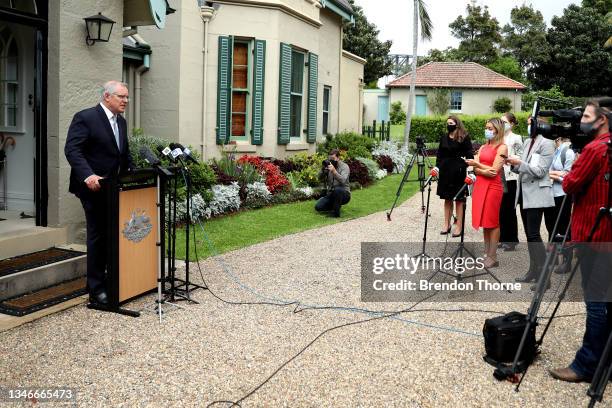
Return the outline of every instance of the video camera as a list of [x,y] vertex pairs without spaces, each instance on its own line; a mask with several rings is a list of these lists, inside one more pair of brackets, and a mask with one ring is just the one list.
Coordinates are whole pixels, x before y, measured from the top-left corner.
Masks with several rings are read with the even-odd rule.
[[[571,142],[571,148],[579,153],[593,138],[585,134],[580,129],[580,125],[584,110],[582,107],[577,107],[568,109],[546,110],[540,110],[541,100],[537,99],[533,106],[531,123],[528,129],[530,138],[540,134],[546,139],[554,140],[560,137],[569,138]],[[605,98],[600,101],[600,105],[608,107],[612,106],[612,98]],[[549,123],[539,120],[542,117],[549,117],[553,119],[553,123]]]

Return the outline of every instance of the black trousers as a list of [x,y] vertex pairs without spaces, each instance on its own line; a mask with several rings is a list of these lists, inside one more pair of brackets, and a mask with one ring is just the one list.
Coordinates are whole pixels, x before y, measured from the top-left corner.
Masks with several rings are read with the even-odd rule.
[[[555,203],[555,207],[546,208],[544,214],[545,223],[549,236],[550,241],[553,231],[558,214],[561,213],[556,234],[563,236],[568,228],[571,215],[571,211],[572,203],[570,197],[567,198],[564,208],[561,208],[562,203],[565,196],[554,197]],[[569,234],[567,241],[570,241]]]
[[537,208],[523,209],[521,204],[521,216],[527,239],[530,259],[530,267],[528,273],[538,278],[542,269],[546,256],[546,252],[540,232],[540,229],[545,208]]
[[106,289],[107,239],[106,222],[107,210],[106,197],[101,193],[87,192],[80,197],[82,205],[85,211],[87,227],[87,288],[90,294],[96,294]]
[[349,191],[341,187],[336,187],[325,196],[320,198],[315,205],[315,210],[319,212],[332,211],[333,215],[338,216],[340,215],[340,210],[341,206],[347,204],[350,200],[351,196]]
[[503,194],[500,210],[500,242],[505,243],[518,243],[518,222],[516,213],[515,202],[517,184],[517,180],[510,180],[506,182],[508,192]]

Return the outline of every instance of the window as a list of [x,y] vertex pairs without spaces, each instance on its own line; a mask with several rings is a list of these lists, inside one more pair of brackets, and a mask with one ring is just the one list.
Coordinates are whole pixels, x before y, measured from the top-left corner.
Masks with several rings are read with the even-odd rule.
[[14,9],[18,11],[24,12],[32,14],[37,14],[36,4],[35,0],[0,0],[0,7]]
[[263,142],[263,128],[265,65],[266,44],[265,40],[251,39],[237,39],[232,36],[220,36],[218,52],[217,114],[216,143],[222,145],[234,141],[243,141],[260,146]]
[[0,127],[16,127],[18,115],[18,90],[19,86],[18,77],[18,52],[16,43],[13,35],[7,27],[0,27]]
[[460,91],[452,91],[451,93],[450,110],[453,111],[461,111],[462,109],[462,92]]
[[323,135],[327,135],[329,132],[329,112],[331,93],[331,87],[325,85],[323,96],[323,110],[322,127],[322,131]]
[[290,137],[295,138],[301,138],[302,101],[303,97],[304,66],[304,54],[296,50],[292,51],[291,80],[291,91],[290,114]]
[[235,41],[233,49],[232,77],[231,130],[231,136],[230,140],[248,140],[249,131],[248,126],[248,108],[250,100],[250,94],[249,67],[250,43],[243,41]]

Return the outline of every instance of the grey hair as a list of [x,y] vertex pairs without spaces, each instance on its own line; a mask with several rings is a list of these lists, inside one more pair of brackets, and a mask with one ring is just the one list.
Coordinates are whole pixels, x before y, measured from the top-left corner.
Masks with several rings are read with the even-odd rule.
[[101,94],[101,100],[105,99],[104,98],[104,95],[107,94],[111,95],[115,93],[119,87],[123,87],[128,88],[128,84],[123,82],[114,80],[111,80],[104,83]]

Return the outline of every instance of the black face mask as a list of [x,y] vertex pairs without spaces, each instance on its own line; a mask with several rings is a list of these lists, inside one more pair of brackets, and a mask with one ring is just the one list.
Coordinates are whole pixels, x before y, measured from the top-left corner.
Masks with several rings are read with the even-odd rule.
[[447,124],[447,129],[449,133],[451,133],[456,130],[457,126],[458,125],[455,125]]
[[580,129],[586,136],[591,137],[595,136],[598,132],[601,126],[597,127],[594,126],[598,119],[598,118],[591,122],[581,122],[580,127]]

